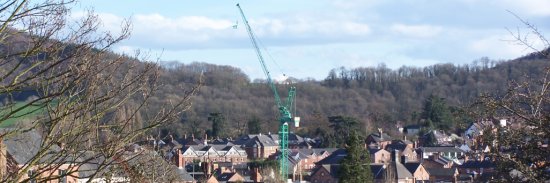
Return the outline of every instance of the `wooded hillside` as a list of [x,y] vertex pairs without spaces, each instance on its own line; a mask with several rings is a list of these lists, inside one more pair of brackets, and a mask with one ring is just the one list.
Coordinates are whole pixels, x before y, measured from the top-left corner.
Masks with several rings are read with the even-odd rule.
[[[459,111],[475,100],[482,93],[501,93],[505,91],[509,82],[519,80],[523,75],[536,76],[542,74],[543,68],[548,67],[549,62],[532,55],[509,61],[494,61],[487,58],[482,58],[467,65],[440,64],[422,68],[414,67],[402,67],[394,71],[382,65],[376,67],[346,68],[342,67],[331,70],[323,81],[293,79],[293,85],[297,86],[296,107],[296,116],[302,117],[301,128],[290,130],[299,133],[315,135],[329,129],[328,117],[338,115],[354,117],[360,120],[363,133],[371,132],[378,128],[391,128],[398,124],[418,124],[422,117],[424,103],[430,95],[443,98],[453,114],[452,129],[471,123]],[[204,76],[204,84],[198,96],[194,98],[192,109],[181,118],[180,122],[166,128],[162,133],[172,132],[178,135],[189,134],[202,135],[212,126],[207,117],[211,113],[222,113],[225,117],[226,135],[237,135],[247,132],[247,122],[255,117],[259,117],[263,133],[277,132],[277,113],[272,92],[266,83],[252,81],[238,68],[201,63],[184,64],[170,63],[164,65],[165,73],[162,80],[165,81],[165,100],[171,97],[177,97],[178,91],[173,88],[179,84],[197,82],[201,72]],[[281,96],[285,96],[289,86],[280,83],[278,87]]]

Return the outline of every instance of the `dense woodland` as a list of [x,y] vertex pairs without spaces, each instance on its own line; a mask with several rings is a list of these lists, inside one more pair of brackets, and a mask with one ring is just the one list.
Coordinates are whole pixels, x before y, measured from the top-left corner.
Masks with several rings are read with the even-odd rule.
[[[292,85],[297,86],[296,115],[302,117],[301,128],[290,128],[296,133],[317,136],[331,131],[329,117],[334,116],[345,116],[357,119],[362,133],[369,133],[379,128],[392,129],[397,124],[405,125],[410,124],[428,125],[423,119],[428,119],[427,105],[439,103],[449,113],[444,125],[435,125],[454,131],[462,129],[473,120],[465,114],[469,105],[477,99],[480,94],[485,93],[497,94],[506,92],[509,82],[520,80],[524,76],[540,76],[549,63],[533,54],[510,61],[498,61],[482,58],[467,65],[439,64],[421,68],[404,66],[396,70],[389,69],[384,64],[377,67],[346,68],[342,67],[331,70],[323,81],[292,79]],[[183,64],[172,62],[161,64],[165,71],[163,76],[165,98],[159,98],[159,103],[178,96],[177,86],[183,83],[191,84],[197,82],[202,73],[204,82],[199,95],[195,97],[191,110],[181,117],[180,121],[169,127],[165,127],[159,134],[174,133],[180,136],[193,133],[200,136],[212,128],[212,121],[208,120],[209,114],[214,113],[223,115],[224,136],[234,136],[248,132],[251,120],[260,122],[261,133],[277,132],[277,111],[272,93],[265,81],[252,81],[238,68],[201,63]],[[286,96],[289,84],[278,84],[280,96]]]

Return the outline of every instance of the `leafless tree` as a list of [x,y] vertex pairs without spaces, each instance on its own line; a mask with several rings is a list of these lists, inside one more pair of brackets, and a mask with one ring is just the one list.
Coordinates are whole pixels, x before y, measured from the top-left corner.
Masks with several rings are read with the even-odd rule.
[[[519,80],[510,81],[508,91],[503,95],[491,95],[487,94],[481,97],[476,109],[483,109],[483,115],[507,117],[512,122],[512,126],[499,127],[499,132],[484,140],[487,144],[491,144],[493,148],[491,156],[496,160],[497,166],[498,177],[495,181],[526,182],[544,182],[550,180],[550,149],[549,145],[550,133],[550,67],[545,67],[541,77],[524,77]],[[523,46],[534,53],[528,56],[550,62],[550,56],[548,53],[550,47],[550,43],[534,25],[516,15],[511,13],[526,26],[527,32],[519,28],[515,31],[508,30],[515,39],[511,42]]]
[[[2,156],[8,163],[0,168],[1,180],[5,182],[34,181],[40,182],[78,175],[79,168],[87,164],[93,163],[95,168],[86,178],[90,181],[100,176],[104,176],[106,171],[120,164],[126,146],[148,131],[171,122],[191,105],[190,99],[198,89],[200,82],[190,88],[182,88],[182,97],[169,102],[161,108],[149,108],[148,101],[157,94],[160,85],[157,81],[162,70],[156,63],[139,61],[139,56],[132,57],[110,53],[112,46],[130,36],[130,22],[122,22],[120,35],[99,31],[100,21],[92,11],[76,21],[70,17],[70,7],[75,4],[74,0],[48,0],[40,1],[18,0],[5,0],[0,3],[0,96],[5,101],[0,107],[0,125],[8,126],[8,121],[19,120],[31,115],[36,116],[27,122],[19,122],[11,128],[2,130],[0,138],[4,141],[25,137],[29,133],[38,133],[40,137],[25,162],[12,162],[10,154],[5,152],[5,144]],[[14,100],[17,93],[32,91],[36,96],[23,103]],[[132,180],[134,173],[127,171],[125,176]],[[63,168],[63,174],[52,173]],[[142,117],[145,112],[150,115]]]

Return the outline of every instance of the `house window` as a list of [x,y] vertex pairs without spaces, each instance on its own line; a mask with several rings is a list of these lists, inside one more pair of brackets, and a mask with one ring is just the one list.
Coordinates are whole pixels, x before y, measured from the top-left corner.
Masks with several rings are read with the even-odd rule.
[[325,176],[325,173],[323,172],[322,171],[321,176]]
[[58,170],[59,178],[60,176],[59,180],[59,183],[67,183],[67,170]]

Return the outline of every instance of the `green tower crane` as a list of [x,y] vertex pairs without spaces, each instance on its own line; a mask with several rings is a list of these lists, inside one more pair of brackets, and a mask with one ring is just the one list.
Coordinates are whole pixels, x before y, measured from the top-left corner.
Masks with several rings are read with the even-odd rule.
[[252,44],[262,67],[262,69],[267,78],[267,83],[271,88],[274,94],[276,106],[278,107],[279,113],[279,118],[280,128],[279,135],[280,141],[279,172],[282,180],[286,182],[288,175],[288,139],[289,127],[288,122],[292,122],[292,115],[291,113],[293,105],[292,105],[296,91],[296,88],[291,86],[288,92],[288,96],[286,101],[284,104],[281,100],[276,87],[272,79],[269,71],[265,63],[254,34],[239,4],[237,4],[240,13],[245,25]]

